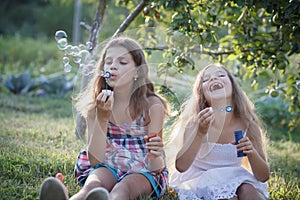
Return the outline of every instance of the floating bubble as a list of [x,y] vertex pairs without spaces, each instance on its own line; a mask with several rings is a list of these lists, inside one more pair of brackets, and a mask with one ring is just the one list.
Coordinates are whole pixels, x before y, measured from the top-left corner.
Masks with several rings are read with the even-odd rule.
[[68,55],[72,55],[72,45],[67,45],[65,49],[65,53]]
[[67,36],[67,35],[65,31],[59,30],[60,31],[56,31],[55,36],[55,40],[58,41],[61,39],[65,38],[66,40]]
[[77,56],[73,57],[74,64],[75,63],[80,63],[81,62],[81,58],[78,53]]
[[91,60],[89,63],[89,65],[95,68],[97,63],[95,60]]
[[68,73],[69,72],[71,71],[72,67],[69,63],[67,63],[63,66],[64,68],[64,72]]
[[57,41],[57,45],[60,50],[62,50],[66,49],[66,48],[68,44],[68,43],[66,38],[62,38]]
[[83,50],[79,52],[79,53],[81,57],[81,61],[83,61],[80,63],[86,63],[88,59],[88,58],[90,55],[89,51],[85,50]]
[[77,46],[72,46],[72,54],[73,56],[77,56],[78,53],[79,55],[80,50],[81,49]]
[[87,47],[83,44],[79,44],[80,51],[81,50],[85,50],[86,48]]
[[88,51],[92,50],[93,46],[92,42],[87,42],[86,44],[86,48]]
[[67,56],[63,57],[63,64],[65,64],[69,63],[70,60],[69,57],[65,57]]
[[95,70],[95,68],[93,66],[89,65],[81,64],[79,70],[80,73],[84,76],[89,76],[93,74]]
[[79,67],[79,69],[84,69],[82,68],[86,65],[84,64],[80,64]]

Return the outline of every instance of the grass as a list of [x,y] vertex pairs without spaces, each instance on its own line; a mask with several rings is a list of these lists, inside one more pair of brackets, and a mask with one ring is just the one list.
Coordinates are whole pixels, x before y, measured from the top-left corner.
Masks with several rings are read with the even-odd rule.
[[[74,132],[75,125],[72,110],[72,103],[68,98],[48,97],[38,98],[27,95],[17,96],[10,94],[0,93],[0,155],[1,182],[0,195],[1,199],[38,199],[38,194],[40,186],[44,178],[52,176],[59,172],[64,174],[64,183],[67,187],[70,195],[74,194],[80,189],[73,176],[74,163],[80,150],[86,145],[76,138]],[[300,143],[289,141],[270,141],[268,148],[271,173],[271,177],[269,181],[269,188],[270,200],[287,199],[300,199],[300,181],[299,177],[300,173]],[[170,189],[162,199],[164,200],[177,199],[175,192]]]

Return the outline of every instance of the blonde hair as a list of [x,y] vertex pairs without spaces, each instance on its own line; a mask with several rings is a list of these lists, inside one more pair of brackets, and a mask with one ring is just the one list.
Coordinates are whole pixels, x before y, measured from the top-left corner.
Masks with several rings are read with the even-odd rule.
[[240,118],[245,124],[249,126],[247,133],[247,135],[252,142],[255,148],[260,148],[264,151],[262,157],[266,159],[266,135],[261,121],[255,111],[254,104],[250,100],[231,73],[224,66],[220,64],[210,64],[203,68],[198,74],[194,83],[193,88],[193,92],[191,96],[187,101],[182,104],[180,116],[175,123],[170,142],[168,143],[174,143],[178,146],[182,147],[184,138],[184,131],[187,126],[190,119],[195,118],[199,112],[209,106],[205,98],[202,86],[205,71],[211,67],[219,67],[223,69],[227,74],[232,84],[232,91],[233,113],[236,118]]
[[[151,96],[155,96],[159,98],[164,105],[165,113],[168,114],[168,106],[164,98],[155,93],[154,84],[150,80],[148,76],[148,67],[142,47],[134,40],[130,38],[120,36],[112,39],[107,43],[103,49],[93,77],[87,87],[76,99],[75,108],[80,112],[82,116],[86,117],[89,110],[94,109],[96,99],[100,92],[106,87],[105,78],[102,77],[101,74],[104,70],[104,62],[106,55],[107,50],[112,47],[116,47],[121,46],[128,50],[129,54],[131,55],[137,69],[138,75],[137,79],[134,82],[132,90],[132,93],[129,104],[129,111],[132,119],[135,119],[148,109],[149,105],[147,98]],[[113,88],[109,87],[107,88],[113,91]]]

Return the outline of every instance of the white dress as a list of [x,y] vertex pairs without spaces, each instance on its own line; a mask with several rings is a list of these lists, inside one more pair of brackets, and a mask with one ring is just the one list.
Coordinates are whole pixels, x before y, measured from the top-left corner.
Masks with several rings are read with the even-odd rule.
[[242,158],[238,158],[237,155],[236,146],[231,144],[227,144],[211,143],[207,142],[202,145],[193,162],[188,170],[182,173],[176,171],[171,177],[170,182],[170,186],[177,191],[180,200],[207,200],[226,199],[235,197],[237,188],[243,183],[248,183],[252,185],[268,200],[267,183],[263,183],[257,180],[254,175],[241,166]]

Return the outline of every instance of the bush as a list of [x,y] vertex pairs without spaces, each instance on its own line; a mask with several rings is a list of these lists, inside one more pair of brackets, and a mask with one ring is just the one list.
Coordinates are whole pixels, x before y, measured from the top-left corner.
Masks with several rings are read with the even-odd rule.
[[28,69],[32,72],[34,77],[38,76],[42,73],[47,74],[56,73],[54,72],[62,71],[62,54],[56,46],[55,40],[51,41],[44,39],[35,40],[30,38],[16,37],[8,37],[0,36],[0,64],[1,74],[8,75],[13,74],[20,73]]
[[270,138],[273,140],[290,140],[298,142],[300,141],[300,127],[296,127],[296,128],[292,130],[291,128],[289,131],[289,127],[288,124],[292,117],[292,115],[288,110],[288,103],[284,103],[279,97],[277,98],[273,98],[268,95],[260,97],[255,102],[258,113],[260,113],[261,117],[267,126]]

